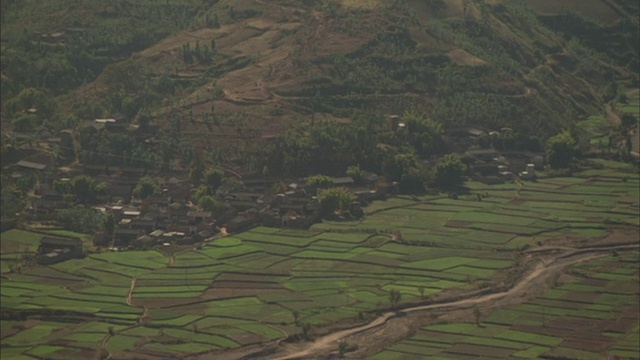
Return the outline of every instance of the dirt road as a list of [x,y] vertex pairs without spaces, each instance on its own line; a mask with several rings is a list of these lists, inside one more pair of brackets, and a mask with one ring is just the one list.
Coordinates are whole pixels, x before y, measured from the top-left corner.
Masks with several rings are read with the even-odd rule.
[[130,289],[128,293],[126,301],[127,305],[132,306],[133,306],[133,299],[132,299],[135,288],[137,282],[137,278],[133,277],[131,281]]
[[[637,249],[639,245],[623,245],[623,246],[578,249],[568,250],[545,261],[540,261],[531,271],[508,290],[449,302],[412,307],[402,310],[403,314],[432,310],[439,310],[446,309],[457,310],[466,309],[488,303],[492,303],[512,297],[517,298],[530,289],[544,282],[551,276],[560,272],[565,268],[571,265],[607,255],[613,250],[620,251]],[[368,324],[354,328],[335,332],[321,337],[310,343],[303,344],[303,349],[296,348],[301,344],[290,345],[284,348],[282,352],[290,354],[282,355],[276,355],[275,360],[309,359],[335,351],[338,347],[338,343],[346,338],[375,328],[382,327],[392,318],[399,315],[395,312],[386,312]]]

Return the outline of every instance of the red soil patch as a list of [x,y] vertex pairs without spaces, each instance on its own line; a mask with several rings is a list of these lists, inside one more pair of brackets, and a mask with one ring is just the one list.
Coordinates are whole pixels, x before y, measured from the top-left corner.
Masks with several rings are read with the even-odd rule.
[[201,299],[212,300],[229,298],[238,297],[253,296],[266,295],[280,293],[289,293],[289,291],[284,289],[267,289],[245,288],[225,288],[216,286],[215,288],[211,288],[207,290],[204,294],[200,296]]
[[473,222],[468,221],[452,220],[448,220],[445,225],[445,226],[449,227],[460,228],[465,228],[470,226],[473,225]]
[[445,351],[449,353],[467,355],[483,357],[498,358],[506,358],[514,352],[514,350],[496,348],[494,347],[488,347],[476,345],[464,344],[456,344],[451,348]]
[[584,307],[584,303],[579,303],[572,301],[555,300],[549,299],[537,299],[534,303],[549,307],[563,309],[568,309],[572,310],[578,308]]
[[513,324],[512,329],[514,330],[549,336],[563,338],[571,333],[571,330],[574,328],[569,329],[562,323],[562,328],[547,326],[535,326],[531,325]]
[[625,318],[634,319],[640,319],[640,304],[636,304],[636,305],[628,307],[623,310],[624,315],[625,313]]
[[266,340],[261,336],[252,333],[246,332],[245,333],[239,334],[229,335],[228,337],[237,342],[243,345],[258,343]]
[[569,292],[566,296],[566,300],[579,302],[586,303],[592,303],[596,301],[600,296],[601,295],[597,293],[587,292]]
[[625,333],[634,327],[637,326],[638,322],[637,319],[634,319],[624,318],[617,321],[606,329],[608,331],[620,333]]
[[579,333],[575,335],[579,336],[566,339],[560,344],[560,346],[582,350],[593,352],[601,352],[605,350],[611,346],[615,342],[611,339],[603,336],[599,336],[599,334],[593,334],[593,336],[589,336],[590,334]]
[[590,329],[595,327],[600,321],[592,319],[588,319],[563,317],[564,318],[559,318],[553,319],[547,322],[547,326],[562,329],[569,329],[573,330],[578,329]]
[[[596,286],[604,288],[609,284],[609,280],[591,278],[587,278],[582,280],[581,279],[581,283],[585,285]],[[598,294],[588,293],[591,294],[596,295]]]
[[213,286],[216,288],[244,289],[282,289],[281,285],[274,283],[267,283],[243,281],[216,281]]

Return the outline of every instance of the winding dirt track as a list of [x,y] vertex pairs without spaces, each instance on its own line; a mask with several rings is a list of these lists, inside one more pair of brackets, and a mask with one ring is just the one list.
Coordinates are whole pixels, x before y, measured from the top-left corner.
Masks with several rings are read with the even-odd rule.
[[[603,248],[587,248],[565,252],[555,257],[550,261],[538,263],[528,274],[512,287],[505,291],[443,303],[418,306],[401,310],[406,313],[437,309],[450,308],[454,310],[459,310],[502,299],[507,297],[524,293],[533,286],[541,279],[545,279],[571,265],[607,255],[612,250],[626,250],[637,249],[639,245],[625,245]],[[313,343],[305,344],[306,348],[298,351],[284,348],[282,352],[296,351],[276,358],[276,360],[289,360],[310,358],[336,350],[338,342],[349,336],[364,332],[371,329],[382,326],[390,319],[397,316],[397,312],[386,312],[368,324],[358,327],[335,332],[316,339]]]
[[133,306],[133,299],[132,299],[135,288],[137,282],[137,278],[135,276],[133,279],[132,277],[130,289],[126,300],[127,305],[132,306]]

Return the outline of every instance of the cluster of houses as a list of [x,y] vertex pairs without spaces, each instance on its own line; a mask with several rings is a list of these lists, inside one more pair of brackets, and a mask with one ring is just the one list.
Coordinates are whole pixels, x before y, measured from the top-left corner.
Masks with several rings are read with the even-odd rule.
[[[218,190],[217,195],[222,198],[231,206],[240,211],[238,215],[228,221],[225,226],[227,231],[236,232],[257,223],[269,226],[307,228],[320,219],[320,205],[317,198],[317,188],[306,186],[302,179],[285,182],[267,179],[243,179],[243,189],[239,191],[222,188]],[[352,177],[332,177],[332,185],[347,188],[357,196],[357,202],[353,211],[358,211],[358,206],[369,202],[375,199],[384,197],[389,188],[377,186],[378,175],[368,173],[362,184],[357,184]],[[281,192],[273,191],[274,187],[280,187]]]
[[468,175],[473,179],[489,185],[513,181],[517,179],[524,180],[532,180],[536,178],[536,171],[544,170],[544,159],[543,155],[524,152],[499,152],[493,149],[482,149],[480,150],[471,150],[464,153],[461,159],[467,164],[468,170]]
[[[216,192],[215,196],[231,209],[223,214],[202,211],[190,202],[196,189],[183,172],[159,172],[143,168],[114,166],[107,164],[90,164],[78,167],[59,167],[49,158],[40,156],[23,159],[3,168],[15,180],[28,173],[37,173],[40,180],[36,188],[36,197],[32,198],[30,206],[30,217],[39,220],[55,219],[56,212],[72,205],[64,196],[53,188],[53,181],[71,181],[72,177],[82,174],[87,175],[106,185],[106,189],[97,196],[97,209],[106,214],[112,214],[115,221],[115,228],[111,235],[97,234],[95,240],[96,245],[117,248],[147,248],[162,244],[186,244],[198,242],[211,237],[223,227],[230,232],[236,232],[258,224],[277,226],[306,228],[320,219],[320,205],[317,198],[317,189],[307,186],[304,179],[288,179],[244,178],[239,184],[221,186]],[[467,150],[462,156],[463,163],[467,164],[469,177],[487,184],[494,184],[517,179],[532,179],[544,166],[544,158],[539,154],[523,152],[499,152],[493,149]],[[394,184],[382,186],[378,176],[372,173],[365,173],[364,180],[357,184],[352,177],[332,177],[332,185],[349,188],[358,198],[355,210],[360,205],[395,191]],[[118,119],[96,119],[87,121],[87,125],[96,129],[117,132],[126,132],[141,140],[148,139],[150,133]],[[143,177],[152,177],[159,182],[160,192],[142,201],[133,197],[134,189]],[[472,128],[453,131],[446,135],[459,143],[476,142],[478,138],[487,135],[485,130]],[[41,134],[40,141],[45,141],[46,145],[58,145],[62,151],[70,147],[73,141],[71,131],[65,129],[57,139],[49,133]],[[57,245],[59,251],[50,251],[55,239],[49,244],[42,244],[44,259],[62,259],[77,253],[72,246]],[[391,122],[392,127],[403,127],[403,122],[398,117],[392,117]]]
[[[17,178],[29,172],[38,173],[41,180],[31,201],[29,215],[34,220],[54,220],[58,211],[73,206],[62,193],[57,192],[53,185],[54,181],[63,182],[81,174],[90,176],[98,182],[106,185],[105,190],[96,196],[99,205],[94,208],[105,214],[112,214],[116,226],[111,234],[98,233],[94,239],[95,245],[116,248],[135,248],[142,249],[164,244],[189,244],[202,241],[213,236],[224,226],[228,232],[236,232],[259,224],[275,226],[306,228],[320,219],[320,205],[317,198],[317,189],[307,186],[304,179],[291,179],[287,180],[258,178],[245,179],[232,185],[222,185],[216,192],[215,196],[231,209],[223,214],[215,214],[199,209],[191,202],[196,188],[184,174],[177,173],[160,175],[143,169],[100,165],[87,165],[76,168],[67,168],[54,174],[52,167],[21,161],[12,166]],[[368,173],[362,184],[357,184],[352,177],[332,177],[332,185],[348,188],[358,197],[358,206],[385,195],[388,189],[375,186],[379,176]],[[134,189],[141,179],[150,176],[159,181],[159,192],[143,201],[133,196]],[[64,259],[66,255],[50,259]]]

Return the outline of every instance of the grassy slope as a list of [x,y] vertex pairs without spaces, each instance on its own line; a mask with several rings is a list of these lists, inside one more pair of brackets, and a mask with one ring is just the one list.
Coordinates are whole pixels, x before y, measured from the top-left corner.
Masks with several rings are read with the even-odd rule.
[[[487,103],[486,116],[475,121],[490,127],[509,125],[534,131],[552,132],[565,125],[566,118],[594,112],[601,100],[601,89],[610,83],[610,77],[623,78],[630,74],[624,68],[609,66],[607,58],[576,43],[571,43],[543,26],[514,1],[493,2],[483,8],[474,3],[469,4],[465,18],[462,1],[432,2],[407,1],[402,5],[385,5],[378,1],[340,1],[344,6],[309,7],[293,1],[251,2],[240,0],[223,0],[208,9],[202,2],[194,1],[190,6],[199,8],[190,24],[177,24],[169,29],[174,33],[145,49],[134,49],[134,55],[116,67],[109,67],[96,80],[59,99],[66,110],[83,100],[109,108],[102,98],[122,88],[117,81],[124,72],[132,84],[138,75],[152,80],[168,75],[179,90],[156,94],[154,117],[161,125],[170,113],[195,116],[197,120],[185,126],[188,137],[207,132],[233,138],[237,122],[229,121],[208,132],[198,116],[214,109],[214,113],[241,112],[241,120],[250,119],[250,126],[264,134],[279,134],[301,117],[306,118],[312,110],[330,118],[347,116],[353,108],[377,109],[386,112],[400,112],[408,107],[429,111],[436,119],[447,122],[452,118],[471,118],[471,103]],[[74,24],[77,17],[92,28],[111,23],[116,10],[103,6],[92,9],[92,1],[78,1],[70,15],[52,9],[42,20],[28,22],[29,31],[40,32]],[[183,44],[208,44],[213,37],[218,49],[212,65],[186,65],[180,55]],[[625,15],[623,7],[607,7],[603,1],[592,0],[580,6],[587,15],[599,16],[596,20],[610,25]],[[539,0],[526,2],[546,16],[564,12],[569,7]],[[217,29],[204,27],[206,13],[218,15],[222,27]],[[145,93],[143,89],[125,86],[124,92],[135,98]],[[21,21],[2,25],[4,30],[19,34]],[[29,17],[26,11],[33,5],[25,5],[18,19]],[[152,10],[155,5],[144,3],[139,8]],[[179,32],[180,26],[186,26],[188,31]]]

